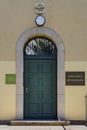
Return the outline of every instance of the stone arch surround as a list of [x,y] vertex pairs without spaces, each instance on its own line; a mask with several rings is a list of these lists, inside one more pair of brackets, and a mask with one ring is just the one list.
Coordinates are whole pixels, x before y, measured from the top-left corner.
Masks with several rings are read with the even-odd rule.
[[33,27],[26,30],[26,31],[22,33],[22,34],[19,38],[17,42],[16,51],[16,119],[22,119],[20,120],[24,119],[24,100],[23,83],[23,50],[24,46],[27,41],[28,40],[34,37],[39,36],[44,36],[52,40],[55,44],[57,48],[57,118],[65,119],[65,97],[64,80],[64,46],[61,38],[53,29],[46,27]]

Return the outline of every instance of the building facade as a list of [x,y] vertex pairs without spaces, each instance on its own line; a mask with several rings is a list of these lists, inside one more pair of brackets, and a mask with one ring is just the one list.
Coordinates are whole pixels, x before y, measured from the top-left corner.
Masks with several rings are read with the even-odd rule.
[[1,17],[0,26],[0,87],[0,120],[10,120],[23,119],[32,120],[30,119],[39,120],[55,120],[59,119],[74,120],[87,120],[87,75],[87,44],[86,46],[87,36],[87,1],[83,0],[79,0],[75,1],[71,0],[63,1],[65,0],[42,0],[39,2],[36,0],[18,0],[20,1],[12,0],[0,0],[0,19]]

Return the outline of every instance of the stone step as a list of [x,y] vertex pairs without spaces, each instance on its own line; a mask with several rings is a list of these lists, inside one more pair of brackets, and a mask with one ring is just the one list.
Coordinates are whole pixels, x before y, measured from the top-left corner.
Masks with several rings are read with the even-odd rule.
[[10,124],[14,126],[30,126],[28,125],[33,126],[43,126],[41,125],[46,126],[66,126],[70,125],[70,121],[33,121],[19,120],[13,120],[15,121],[10,121]]

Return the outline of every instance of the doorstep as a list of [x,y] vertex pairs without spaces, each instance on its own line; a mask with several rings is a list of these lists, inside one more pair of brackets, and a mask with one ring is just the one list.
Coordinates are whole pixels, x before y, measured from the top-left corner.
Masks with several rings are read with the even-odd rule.
[[70,125],[70,121],[35,121],[21,120],[13,120],[15,121],[10,121],[10,124],[13,126],[66,126]]

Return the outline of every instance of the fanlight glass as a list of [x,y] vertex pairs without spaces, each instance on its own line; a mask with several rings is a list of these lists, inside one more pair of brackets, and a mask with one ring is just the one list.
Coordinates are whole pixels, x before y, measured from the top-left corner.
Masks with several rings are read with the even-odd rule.
[[32,39],[28,42],[27,43],[24,49],[25,54],[28,55],[56,55],[57,51],[56,47],[52,41],[46,38],[42,37],[36,37]]

